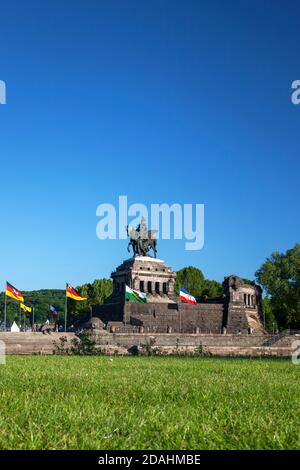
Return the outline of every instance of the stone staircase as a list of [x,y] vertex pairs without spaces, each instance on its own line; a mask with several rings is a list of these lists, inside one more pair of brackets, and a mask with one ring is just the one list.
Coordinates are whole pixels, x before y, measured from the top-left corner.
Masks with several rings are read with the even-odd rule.
[[268,338],[263,344],[264,347],[269,347],[280,344],[280,346],[290,346],[291,342],[295,340],[295,337],[299,336],[299,341],[300,339],[300,330],[294,330],[286,329],[279,333]]

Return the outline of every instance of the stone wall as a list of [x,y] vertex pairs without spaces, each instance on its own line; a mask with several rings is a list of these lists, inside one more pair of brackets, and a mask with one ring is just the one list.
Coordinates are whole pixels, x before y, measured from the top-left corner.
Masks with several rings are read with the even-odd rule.
[[[108,333],[102,329],[94,332],[95,338],[98,346],[109,354],[129,354],[134,347],[140,347],[151,343],[161,351],[166,354],[192,354],[198,351],[202,348],[204,353],[221,356],[283,356],[290,357],[291,353],[291,345],[294,340],[299,338],[299,336],[289,336],[279,337],[277,341],[273,341],[271,347],[267,342],[274,337],[263,335],[227,335],[213,334],[209,335],[201,334],[154,334]],[[27,355],[31,354],[48,355],[53,354],[54,348],[54,341],[58,342],[60,337],[66,336],[69,343],[74,336],[74,333],[54,333],[50,335],[44,335],[41,333],[8,333],[0,333],[0,340],[5,342],[6,348],[6,354]]]
[[[123,323],[123,327],[123,331],[128,331],[131,325],[133,331],[137,327],[143,327],[145,331],[166,333],[171,330],[173,332],[191,333],[200,332],[221,333],[224,313],[223,310],[223,304],[219,303],[211,304],[207,303],[192,305],[181,303],[146,303],[148,304],[129,302],[121,303],[106,304],[93,308],[93,315],[97,316],[105,323],[113,324],[114,322]],[[119,330],[122,328],[119,323]]]
[[219,303],[212,304],[206,303],[194,305],[179,303],[178,306],[181,317],[181,332],[195,332],[195,329],[198,328],[199,332],[208,332],[218,334],[222,333],[223,322],[224,316],[224,305]]
[[97,341],[98,344],[109,344],[120,345],[129,348],[133,346],[145,344],[154,338],[156,346],[176,346],[176,345],[197,347],[201,345],[205,346],[226,347],[254,347],[262,346],[266,340],[266,335],[257,336],[251,335],[230,335],[208,334],[169,334],[159,333],[153,334],[145,333],[141,334],[129,333],[119,333],[103,334],[101,331],[96,333]]
[[102,348],[106,348],[113,353],[125,354],[129,351],[143,347],[148,344],[152,344],[153,348],[158,348],[161,354],[191,354],[199,352],[200,347],[205,354],[221,356],[251,356],[255,357],[259,356],[290,357],[292,351],[291,344],[298,337],[292,336],[280,338],[278,342],[274,342],[272,346],[266,345],[267,341],[272,336],[262,335],[225,335],[213,334],[209,335],[201,334],[149,334],[117,333],[106,335],[99,332],[96,335],[97,344]]
[[231,333],[233,334],[239,332],[243,333],[247,333],[249,329],[248,319],[246,314],[246,310],[242,304],[235,302],[236,303],[231,303],[227,305],[227,312],[226,327],[227,333]]
[[101,305],[97,305],[93,306],[93,316],[98,317],[100,318],[103,323],[114,322],[123,322],[124,312],[124,302],[120,297],[119,302],[115,302],[107,303]]
[[53,354],[54,346],[53,341],[59,341],[59,337],[66,336],[69,343],[74,336],[74,333],[53,333],[50,335],[45,335],[39,332],[35,333],[29,332],[21,332],[17,333],[7,332],[0,332],[0,340],[5,343],[6,353],[10,355],[17,354],[15,355],[47,354],[45,355]]
[[[246,334],[250,332],[256,334],[264,333],[261,318],[261,289],[255,285],[245,284],[242,279],[235,275],[226,277],[223,284],[224,295],[217,299],[201,299],[196,305],[184,304],[174,292],[174,284],[176,275],[164,261],[147,257],[136,257],[125,261],[112,273],[113,285],[113,292],[103,305],[97,305],[93,307],[93,315],[98,317],[113,330],[117,330],[121,332],[136,331],[156,332],[207,333],[205,332],[220,334],[225,331],[230,334],[239,333]],[[125,302],[125,285],[147,293],[147,304],[129,302]]]

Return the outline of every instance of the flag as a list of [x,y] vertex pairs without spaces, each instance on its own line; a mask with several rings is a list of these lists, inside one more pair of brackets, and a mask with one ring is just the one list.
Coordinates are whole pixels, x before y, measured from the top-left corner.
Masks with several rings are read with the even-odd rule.
[[27,306],[23,303],[21,301],[20,306],[20,308],[25,312],[31,313],[32,312],[32,308]]
[[83,301],[88,299],[83,297],[82,297],[76,292],[70,284],[67,284],[66,291],[66,297],[72,298],[74,300],[79,301]]
[[132,289],[126,285],[125,294],[125,300],[127,300],[135,302],[147,303],[147,299],[146,294]]
[[194,297],[188,292],[184,289],[182,288],[181,287],[179,291],[180,295],[180,300],[181,300],[186,303],[193,304],[197,304],[195,297]]
[[7,281],[6,286],[6,296],[8,296],[12,298],[21,302],[24,302],[24,298],[21,292],[19,291],[10,284]]
[[55,307],[56,306],[50,305],[50,310],[53,316],[58,316],[58,313]]

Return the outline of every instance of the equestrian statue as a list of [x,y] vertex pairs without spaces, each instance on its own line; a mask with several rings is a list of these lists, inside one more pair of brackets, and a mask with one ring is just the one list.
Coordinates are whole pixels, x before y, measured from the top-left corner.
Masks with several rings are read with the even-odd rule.
[[153,250],[154,258],[156,258],[157,248],[156,250],[157,244],[156,236],[157,230],[148,230],[146,223],[144,218],[142,216],[141,222],[135,230],[131,225],[126,225],[126,230],[127,234],[130,239],[127,249],[129,253],[131,247],[133,251],[133,256],[147,256],[151,248]]

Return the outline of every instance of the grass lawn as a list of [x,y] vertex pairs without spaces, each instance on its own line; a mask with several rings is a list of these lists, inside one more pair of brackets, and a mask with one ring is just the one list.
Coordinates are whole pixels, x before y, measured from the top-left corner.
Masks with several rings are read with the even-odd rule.
[[7,365],[0,365],[0,449],[293,449],[300,448],[300,366],[295,366],[288,360],[264,359],[239,359],[171,357],[123,357],[7,356]]

